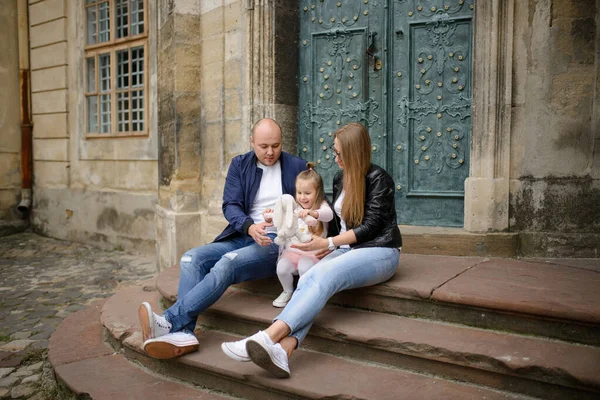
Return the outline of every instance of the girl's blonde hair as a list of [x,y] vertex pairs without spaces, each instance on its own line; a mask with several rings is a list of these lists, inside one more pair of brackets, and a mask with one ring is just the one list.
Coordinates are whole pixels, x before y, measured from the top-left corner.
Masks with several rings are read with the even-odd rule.
[[366,185],[365,178],[371,163],[371,142],[369,134],[366,128],[361,123],[349,123],[336,131],[333,138],[338,140],[340,155],[344,165],[343,172],[343,188],[345,192],[341,213],[343,219],[349,227],[354,227],[361,224],[364,216],[364,210],[366,191]]
[[[315,166],[315,163],[311,162],[306,163],[307,170],[300,172],[296,178],[296,182],[299,180],[311,181],[315,188],[315,200],[311,209],[314,210],[319,209],[325,200],[324,184],[321,175],[314,170]],[[317,225],[308,227],[312,234],[319,235],[323,232],[324,227],[322,221],[318,221]]]

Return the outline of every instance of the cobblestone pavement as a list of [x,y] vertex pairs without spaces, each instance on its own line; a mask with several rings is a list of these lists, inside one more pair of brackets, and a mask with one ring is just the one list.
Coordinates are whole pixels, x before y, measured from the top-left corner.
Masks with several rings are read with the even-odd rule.
[[50,382],[52,374],[46,359],[48,340],[58,324],[69,314],[84,308],[93,300],[110,296],[119,288],[153,276],[157,273],[155,255],[134,255],[119,251],[105,251],[86,245],[43,237],[32,233],[22,233],[0,238],[0,399],[27,399],[40,400],[60,397]]

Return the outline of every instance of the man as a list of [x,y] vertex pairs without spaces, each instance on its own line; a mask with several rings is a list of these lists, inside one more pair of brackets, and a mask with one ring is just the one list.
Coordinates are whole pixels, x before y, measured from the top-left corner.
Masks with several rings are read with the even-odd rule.
[[253,151],[234,157],[229,168],[224,188],[222,210],[229,224],[213,243],[190,250],[182,256],[180,264],[180,277],[177,302],[161,316],[154,313],[148,303],[144,302],[139,308],[139,316],[142,329],[145,352],[156,358],[171,358],[196,350],[199,344],[193,332],[198,315],[217,301],[230,285],[246,281],[275,276],[278,247],[273,241],[276,231],[273,225],[265,222],[261,212],[267,208],[273,208],[276,200],[283,194],[295,195],[295,181],[297,174],[306,169],[306,161],[282,151],[282,134],[280,126],[272,119],[264,118],[254,125],[250,140]]

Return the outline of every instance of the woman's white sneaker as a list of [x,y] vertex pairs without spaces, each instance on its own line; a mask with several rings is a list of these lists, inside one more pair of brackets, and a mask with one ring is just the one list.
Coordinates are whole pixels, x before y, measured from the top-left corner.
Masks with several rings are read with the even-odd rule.
[[278,378],[290,378],[290,372],[287,353],[286,352],[279,343],[274,344],[265,342],[259,336],[258,340],[249,338],[246,344],[246,348],[251,361],[260,367],[266,370]]
[[167,334],[171,331],[172,326],[164,317],[153,312],[149,302],[144,302],[139,306],[138,313],[143,336],[143,341],[146,342],[147,340],[157,338]]
[[283,291],[273,302],[273,306],[278,308],[282,308],[285,307],[290,300],[293,294],[293,292],[289,292]]
[[229,357],[237,361],[243,362],[247,362],[251,361],[246,349],[246,342],[251,339],[272,342],[266,333],[262,331],[260,331],[255,334],[251,336],[238,341],[230,342],[223,342],[221,345],[222,351]]

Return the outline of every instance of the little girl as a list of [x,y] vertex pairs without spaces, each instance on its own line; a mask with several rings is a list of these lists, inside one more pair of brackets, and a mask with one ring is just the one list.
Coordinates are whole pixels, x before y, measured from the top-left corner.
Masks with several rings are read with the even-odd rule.
[[[327,237],[327,223],[333,219],[333,212],[326,200],[322,178],[314,169],[315,163],[307,163],[308,170],[301,172],[296,178],[296,202],[302,207],[297,216],[304,220],[308,215],[316,219],[317,223],[309,227],[310,232],[323,238]],[[277,265],[277,275],[283,287],[283,291],[273,302],[273,307],[284,308],[291,298],[293,291],[293,275],[302,275],[318,262],[314,252],[304,251],[286,246],[281,253]],[[271,217],[264,214],[271,214],[274,210],[268,209],[263,212],[266,222],[271,222]]]

